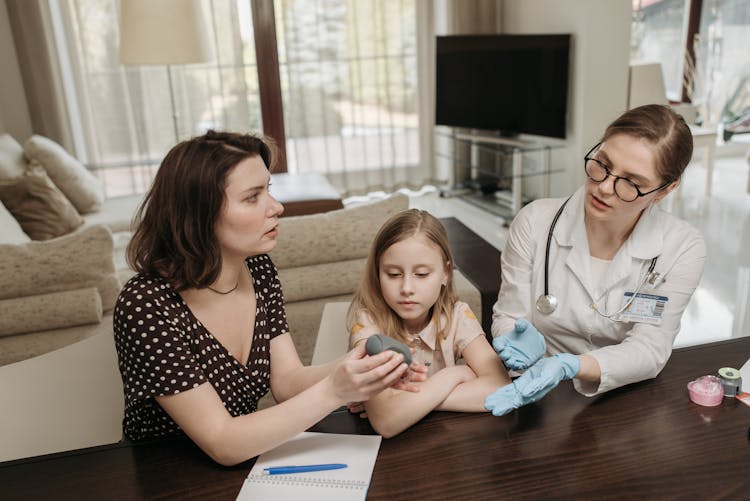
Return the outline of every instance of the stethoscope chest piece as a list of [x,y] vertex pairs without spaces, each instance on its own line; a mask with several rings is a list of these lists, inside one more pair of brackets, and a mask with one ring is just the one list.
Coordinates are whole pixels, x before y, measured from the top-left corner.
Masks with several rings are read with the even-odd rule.
[[557,307],[558,302],[556,297],[550,294],[544,294],[539,296],[536,302],[536,308],[539,312],[543,314],[548,315],[554,312]]

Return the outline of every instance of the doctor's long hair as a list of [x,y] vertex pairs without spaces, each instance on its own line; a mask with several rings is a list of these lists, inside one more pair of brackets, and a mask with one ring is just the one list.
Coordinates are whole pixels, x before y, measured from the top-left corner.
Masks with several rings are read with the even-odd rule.
[[437,327],[437,340],[445,339],[452,321],[454,306],[458,299],[453,284],[453,258],[451,253],[445,228],[435,217],[426,211],[415,209],[408,209],[394,215],[385,222],[374,239],[369,253],[364,275],[350,305],[347,317],[347,328],[351,333],[356,324],[358,311],[365,308],[372,320],[384,334],[408,344],[408,333],[401,318],[388,306],[381,291],[380,274],[380,260],[389,247],[412,236],[422,235],[436,246],[443,256],[442,260],[446,267],[447,283],[441,290],[438,298],[431,311],[431,320],[436,319],[439,323]]

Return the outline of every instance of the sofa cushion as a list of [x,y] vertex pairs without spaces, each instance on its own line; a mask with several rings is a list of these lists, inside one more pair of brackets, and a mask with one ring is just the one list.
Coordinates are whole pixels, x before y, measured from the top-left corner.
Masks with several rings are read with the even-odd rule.
[[366,264],[366,257],[334,263],[323,263],[315,265],[279,269],[279,278],[282,285],[285,301],[292,302],[318,298],[328,296],[353,293],[359,284],[360,278]]
[[54,239],[41,242],[34,241],[19,245],[0,244],[0,255],[4,257],[0,261],[0,299],[14,298],[95,286],[101,295],[103,311],[107,312],[113,308],[121,286],[115,274],[112,235],[107,227],[97,226],[79,231]]
[[397,194],[388,198],[369,204],[319,214],[289,217],[280,219],[278,242],[271,256],[278,269],[324,263],[333,263],[366,257],[369,251],[370,244],[377,232],[388,217],[408,207],[408,196],[401,194]]
[[25,233],[15,218],[0,201],[0,244],[19,244],[29,242],[30,240],[29,236]]
[[23,176],[0,182],[0,200],[13,215],[28,236],[35,240],[45,240],[66,234],[83,224],[83,220],[71,203],[50,179],[42,167],[28,166]]
[[25,142],[24,149],[26,155],[32,163],[36,162],[45,169],[54,183],[66,196],[72,203],[81,215],[97,210],[101,205],[104,199],[103,187],[98,179],[82,164],[57,143],[43,136],[34,135]]
[[96,323],[102,321],[102,309],[101,298],[96,287],[85,288],[24,297],[0,300],[0,336],[3,336]]
[[0,137],[0,181],[19,177],[23,175],[25,163],[24,152],[22,147],[10,134],[2,134]]

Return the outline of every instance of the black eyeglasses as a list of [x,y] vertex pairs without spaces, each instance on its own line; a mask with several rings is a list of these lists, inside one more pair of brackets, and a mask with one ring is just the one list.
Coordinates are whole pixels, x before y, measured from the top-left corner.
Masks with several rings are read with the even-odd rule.
[[660,186],[647,192],[641,192],[640,188],[629,179],[612,174],[609,167],[598,159],[590,157],[593,152],[598,149],[601,143],[597,143],[586,155],[584,159],[584,166],[587,177],[592,181],[596,183],[600,183],[606,180],[610,176],[614,178],[613,188],[615,193],[618,198],[625,202],[632,202],[639,198],[660,190],[669,185],[673,181],[669,180]]

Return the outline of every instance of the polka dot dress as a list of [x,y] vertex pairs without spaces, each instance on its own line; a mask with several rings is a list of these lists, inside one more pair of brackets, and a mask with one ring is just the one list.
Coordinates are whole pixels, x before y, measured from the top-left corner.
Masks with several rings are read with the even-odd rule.
[[207,381],[213,386],[231,416],[248,414],[256,410],[258,400],[267,393],[270,387],[270,339],[289,331],[285,315],[283,296],[276,268],[266,254],[246,259],[253,279],[256,297],[256,317],[252,347],[247,366],[243,365],[229,353],[192,313],[180,296],[161,278],[139,274],[127,282],[120,294],[114,312],[114,328],[116,347],[125,396],[124,434],[133,441],[180,433],[179,427],[157,403],[153,397],[175,394],[194,388]]

